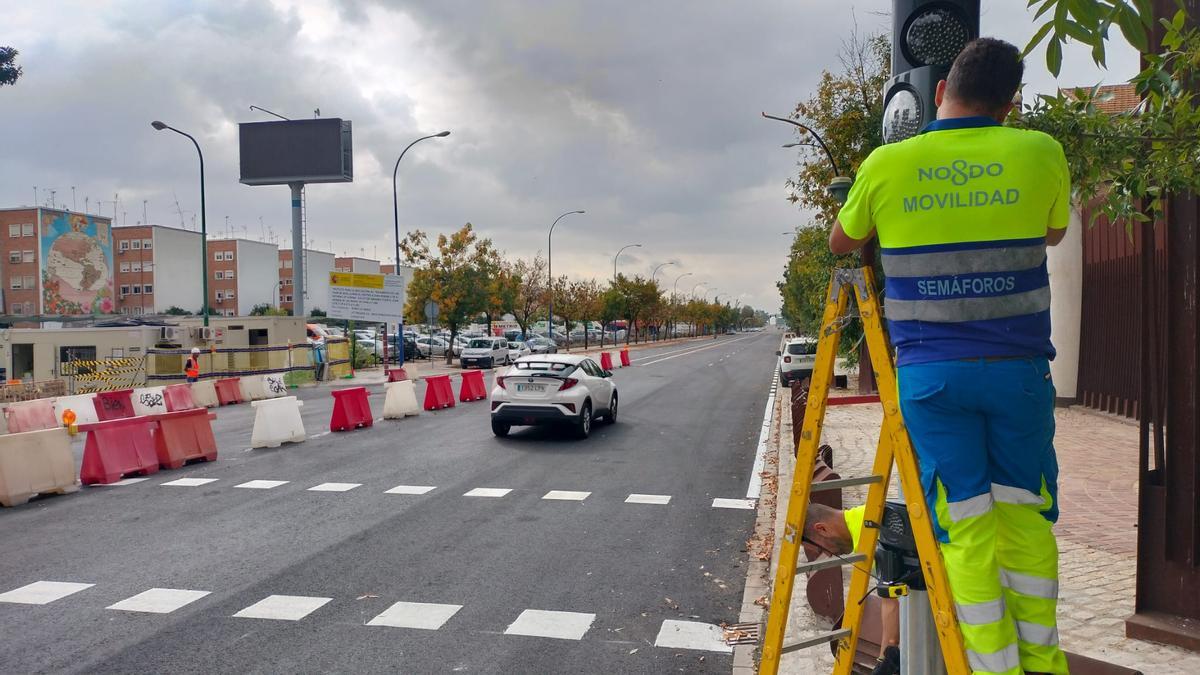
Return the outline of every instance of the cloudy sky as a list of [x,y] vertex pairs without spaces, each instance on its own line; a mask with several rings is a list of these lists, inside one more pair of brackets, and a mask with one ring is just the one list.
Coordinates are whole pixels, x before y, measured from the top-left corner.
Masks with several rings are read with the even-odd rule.
[[[796,157],[779,145],[793,140],[788,127],[758,118],[761,110],[784,115],[811,92],[822,68],[837,68],[837,51],[856,22],[863,33],[890,31],[889,0],[807,0],[604,2],[600,0],[213,0],[50,0],[9,5],[0,43],[18,48],[25,74],[15,87],[0,88],[0,206],[28,205],[53,195],[58,204],[112,215],[117,194],[117,222],[193,226],[199,207],[195,155],[185,138],[152,130],[148,122],[157,118],[196,135],[206,152],[208,230],[245,236],[291,245],[287,187],[249,187],[238,184],[237,123],[272,119],[248,108],[258,105],[294,118],[336,116],[354,121],[355,182],[309,187],[309,236],[316,248],[385,259],[391,252],[391,169],[399,152],[415,137],[450,129],[451,137],[423,142],[407,155],[400,170],[400,227],[444,233],[468,221],[512,256],[545,252],[548,225],[564,210],[588,210],[561,222],[554,236],[555,270],[576,277],[610,277],[614,252],[626,243],[644,244],[621,255],[621,271],[647,274],[660,262],[675,261],[662,276],[690,291],[697,281],[758,307],[775,309],[789,239],[779,234],[806,220],[784,197]],[[1114,48],[1107,73],[1092,68],[1085,49],[1069,50],[1059,83],[1045,75],[1041,54],[1031,59],[1026,94],[1129,78],[1137,66],[1135,53]],[[1023,0],[984,0],[983,32],[1024,44],[1034,29]]]

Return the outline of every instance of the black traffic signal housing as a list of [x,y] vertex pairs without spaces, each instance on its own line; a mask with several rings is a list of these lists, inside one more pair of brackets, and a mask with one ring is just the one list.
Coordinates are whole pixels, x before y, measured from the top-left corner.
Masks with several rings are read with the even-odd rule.
[[979,37],[980,15],[980,0],[893,0],[893,42],[892,75],[884,89],[883,139],[885,143],[900,141],[915,135],[927,124],[937,118],[934,94],[937,83],[946,78],[953,61],[969,41]]

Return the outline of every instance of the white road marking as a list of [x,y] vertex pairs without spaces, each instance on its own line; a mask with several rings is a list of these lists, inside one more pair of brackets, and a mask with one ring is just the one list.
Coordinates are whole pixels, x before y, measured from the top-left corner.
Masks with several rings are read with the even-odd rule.
[[421,495],[436,489],[436,486],[400,485],[386,491],[385,494]]
[[45,605],[93,586],[95,584],[85,583],[49,581],[37,581],[13,590],[0,594],[0,602],[37,605]]
[[309,438],[312,439],[316,439],[330,434],[332,432],[328,431],[310,435]]
[[469,491],[462,496],[471,497],[482,497],[497,498],[505,496],[511,492],[511,489],[503,488],[476,488]]
[[367,622],[367,625],[430,630],[438,630],[453,616],[461,609],[462,605],[408,602],[397,602],[383,612]]
[[595,619],[595,614],[544,610],[526,609],[518,617],[503,633],[507,635],[518,635],[571,640],[580,640],[587,633]]
[[308,491],[337,492],[345,492],[361,486],[363,484],[353,483],[327,482],[308,488]]
[[629,495],[625,503],[648,504],[665,505],[670,502],[671,496],[667,495],[645,494],[639,494],[635,493]]
[[761,495],[762,478],[761,474],[765,469],[765,459],[775,406],[776,396],[775,376],[773,372],[771,382],[772,382],[765,410],[754,462],[749,479],[746,495],[746,499],[758,499]]
[[[727,342],[718,342],[718,343],[692,349],[642,363],[640,365],[646,366],[698,352],[717,347],[721,347],[730,344]],[[731,342],[747,339],[746,336],[742,338],[737,338]]]
[[193,487],[205,485],[216,481],[219,479],[205,478],[182,478],[176,480],[160,484],[162,486],[174,486]]
[[106,484],[97,484],[96,487],[111,487],[131,485],[134,484],[149,480],[149,477],[128,477],[112,483]]
[[236,488],[257,489],[271,489],[288,483],[290,481],[274,480],[253,480],[233,486]]
[[739,499],[717,498],[712,501],[712,508],[741,509],[754,509],[756,504],[754,499]]
[[210,594],[209,591],[175,589],[153,588],[116,603],[107,607],[107,609],[137,612],[157,613],[162,614],[170,613]]
[[551,490],[542,497],[543,500],[554,500],[583,501],[592,493],[590,492]]
[[705,623],[673,620],[664,620],[654,643],[656,647],[675,649],[699,650],[726,653],[732,653],[732,646],[725,644],[723,637],[723,631],[720,626]]
[[332,600],[333,598],[283,595],[271,595],[256,603],[237,612],[233,617],[297,621],[301,619]]

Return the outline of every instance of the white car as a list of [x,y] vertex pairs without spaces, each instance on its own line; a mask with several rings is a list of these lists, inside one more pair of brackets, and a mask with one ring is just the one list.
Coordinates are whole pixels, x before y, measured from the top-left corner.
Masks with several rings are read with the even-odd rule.
[[491,368],[501,364],[508,365],[511,361],[507,340],[502,337],[484,337],[480,338],[474,338],[461,350],[460,361],[460,366],[465,369],[471,366],[483,368]]
[[417,348],[421,355],[425,357],[436,356],[444,356],[449,346],[446,341],[436,337],[429,337],[421,337],[416,340]]
[[523,357],[497,377],[491,395],[491,427],[497,437],[507,436],[512,426],[558,424],[570,426],[578,438],[586,438],[590,433],[593,420],[602,416],[609,423],[616,423],[618,408],[618,392],[610,371],[604,370],[590,358],[576,355],[545,354]]
[[521,357],[531,354],[531,349],[526,343],[519,341],[507,341],[510,362],[514,362]]
[[815,358],[817,347],[817,340],[807,337],[796,337],[787,340],[782,350],[776,353],[780,356],[779,365],[779,377],[780,385],[786,387],[793,381],[801,381],[812,376],[812,372],[815,365]]

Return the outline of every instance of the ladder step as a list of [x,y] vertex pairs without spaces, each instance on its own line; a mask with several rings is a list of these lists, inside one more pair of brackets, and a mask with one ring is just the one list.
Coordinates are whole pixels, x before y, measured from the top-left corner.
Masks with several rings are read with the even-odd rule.
[[870,476],[846,478],[814,482],[809,489],[813,492],[824,491],[871,484],[882,482],[882,477],[877,475]]
[[851,629],[839,629],[794,642],[783,645],[780,652],[782,654],[836,641],[851,635]]
[[796,569],[796,573],[807,573],[866,561],[866,554],[853,554],[845,556],[826,558],[811,562],[800,564]]

